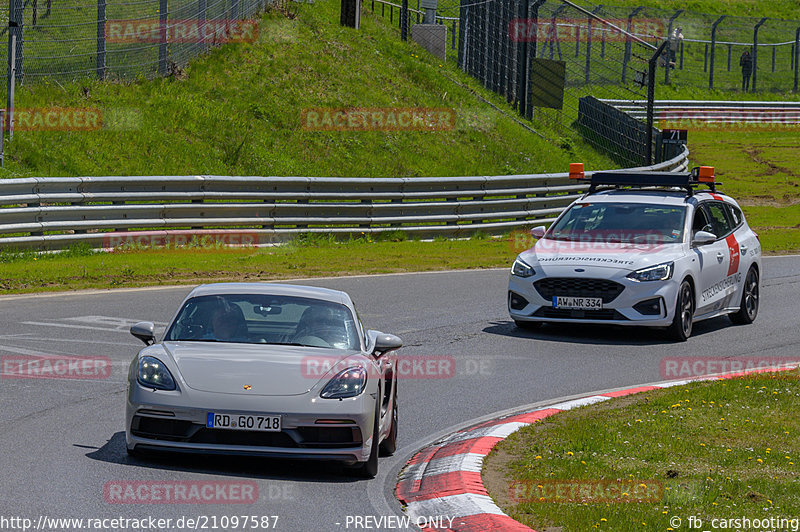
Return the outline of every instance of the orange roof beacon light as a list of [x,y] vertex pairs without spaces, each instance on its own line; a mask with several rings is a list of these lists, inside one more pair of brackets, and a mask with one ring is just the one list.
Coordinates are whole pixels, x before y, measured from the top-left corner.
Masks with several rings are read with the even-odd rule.
[[585,179],[584,168],[584,163],[570,163],[569,168],[569,179]]
[[698,172],[698,181],[706,183],[714,183],[715,179],[715,168],[712,166],[700,166]]

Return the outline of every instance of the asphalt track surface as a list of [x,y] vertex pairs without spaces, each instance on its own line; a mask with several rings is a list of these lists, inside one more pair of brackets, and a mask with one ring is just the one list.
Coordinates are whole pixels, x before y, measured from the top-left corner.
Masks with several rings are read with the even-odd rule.
[[[146,460],[128,457],[124,448],[124,409],[127,367],[142,344],[127,332],[131,323],[148,319],[164,326],[191,287],[177,287],[0,297],[0,355],[53,355],[108,356],[114,365],[110,377],[97,380],[0,378],[0,517],[52,518],[179,517],[250,515],[278,515],[277,530],[357,530],[354,516],[403,515],[393,493],[398,471],[416,450],[453,428],[498,411],[575,394],[663,380],[662,360],[669,357],[732,357],[737,356],[798,357],[800,344],[798,313],[800,297],[800,257],[765,258],[760,312],[755,325],[733,326],[726,317],[696,324],[692,339],[683,344],[670,343],[662,334],[647,329],[549,326],[533,333],[517,331],[506,312],[507,270],[498,270],[340,278],[302,281],[307,284],[346,290],[354,298],[365,326],[400,335],[406,344],[399,354],[455,360],[455,373],[426,373],[427,378],[404,378],[400,383],[400,430],[397,454],[381,459],[379,477],[369,481],[352,479],[336,464],[241,458],[167,456]],[[196,481],[256,481],[260,500],[253,504],[110,504],[103,495],[108,481]]]

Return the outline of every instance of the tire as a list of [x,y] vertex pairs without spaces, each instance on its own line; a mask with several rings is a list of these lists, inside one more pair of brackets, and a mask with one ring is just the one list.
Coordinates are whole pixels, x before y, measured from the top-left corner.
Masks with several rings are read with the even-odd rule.
[[751,324],[757,317],[759,305],[759,276],[755,267],[751,267],[748,271],[745,279],[742,296],[740,303],[740,307],[738,311],[729,315],[729,319],[735,324],[742,325]]
[[385,440],[380,445],[380,456],[392,456],[396,450],[397,445],[398,423],[397,387],[397,383],[395,381],[395,391],[393,395],[393,407],[391,423],[392,423],[389,434]]
[[542,322],[534,321],[524,321],[514,320],[516,327],[522,330],[532,331],[538,329],[542,326]]
[[379,444],[378,441],[380,436],[379,431],[380,405],[380,394],[376,407],[370,455],[367,461],[355,466],[352,471],[354,475],[360,478],[371,479],[377,475],[378,469]]
[[685,279],[680,286],[676,300],[675,315],[672,323],[667,330],[670,337],[675,340],[681,342],[685,341],[691,336],[692,328],[692,323],[695,307],[694,293],[691,284]]

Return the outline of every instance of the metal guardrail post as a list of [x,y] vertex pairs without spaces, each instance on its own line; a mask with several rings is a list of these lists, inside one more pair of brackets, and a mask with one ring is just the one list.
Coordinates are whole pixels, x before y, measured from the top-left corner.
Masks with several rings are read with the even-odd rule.
[[[674,21],[685,11],[681,9],[675,12],[670,18],[668,22],[668,39],[672,38],[673,27]],[[672,63],[674,62],[672,56],[672,50],[670,47],[670,60],[665,62],[665,83],[668,84],[670,77],[670,72],[672,68]]]
[[158,63],[158,74],[162,76],[166,75],[167,71],[167,41],[168,7],[168,0],[159,0],[159,40]]
[[714,83],[715,55],[716,37],[717,28],[719,24],[725,19],[727,15],[722,15],[713,23],[711,31],[710,69],[709,78],[709,89],[713,89]]
[[106,69],[106,40],[105,36],[106,20],[106,0],[97,0],[97,18],[96,22],[97,26],[96,39],[97,37],[96,50],[96,72],[98,79],[102,80],[105,79]]
[[758,56],[758,35],[760,27],[768,20],[768,17],[763,17],[754,27],[753,49],[752,60],[752,92],[756,92],[757,80],[757,70],[758,64],[757,60]]
[[797,93],[798,91],[798,84],[799,78],[798,74],[800,71],[800,27],[798,27],[796,31],[794,51],[794,63],[795,67],[794,72],[794,92]]
[[644,9],[644,6],[639,6],[632,11],[628,16],[627,31],[625,42],[625,51],[623,59],[622,72],[622,80],[623,85],[626,81],[627,75],[627,67],[631,57],[632,49],[632,45],[629,33],[630,34],[632,30],[632,19]]

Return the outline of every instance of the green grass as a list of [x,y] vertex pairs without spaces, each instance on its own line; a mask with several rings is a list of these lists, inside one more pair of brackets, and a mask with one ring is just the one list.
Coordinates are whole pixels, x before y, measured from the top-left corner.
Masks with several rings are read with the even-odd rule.
[[508,266],[517,252],[507,239],[487,239],[479,236],[469,240],[437,240],[425,242],[407,240],[403,232],[386,233],[376,241],[369,237],[356,238],[342,243],[336,243],[326,236],[307,235],[283,246],[260,248],[226,248],[133,249],[108,253],[95,251],[85,247],[76,247],[61,253],[41,254],[0,250],[0,288],[4,293],[143,286],[169,284],[198,284],[202,282],[232,280],[257,281],[328,276],[501,267]]
[[[533,173],[563,169],[578,157],[595,167],[612,168],[614,162],[584,145],[575,134],[566,151],[520,127],[504,100],[482,89],[478,82],[457,70],[451,63],[441,63],[414,44],[399,41],[396,28],[365,11],[360,32],[338,25],[339,2],[322,0],[312,5],[296,5],[296,18],[275,8],[264,15],[257,42],[225,45],[192,62],[182,76],[133,82],[35,83],[23,85],[17,93],[17,108],[48,107],[98,107],[111,116],[133,111],[134,120],[123,127],[81,132],[44,132],[18,131],[6,148],[6,164],[0,176],[183,175],[192,174],[398,177],[405,176],[446,176]],[[456,126],[451,132],[318,132],[301,130],[301,111],[321,107],[444,107],[456,110]],[[474,97],[474,90],[506,110],[500,113]]]
[[[800,513],[800,420],[792,414],[800,405],[800,374],[794,371],[699,383],[640,394],[558,414],[520,430],[499,445],[485,462],[483,474],[491,495],[509,515],[538,530],[588,531],[670,530],[670,516],[682,517],[684,525],[674,530],[688,529],[687,517],[698,516],[706,525],[701,530],[715,530],[710,525],[711,518],[796,518]],[[569,502],[537,487],[555,481],[586,483],[602,479],[617,482],[624,488],[609,501]],[[532,488],[522,496],[512,496],[508,487],[517,481]],[[648,502],[629,502],[636,490],[655,496]],[[541,502],[539,494],[550,496]]]
[[696,164],[715,166],[717,178],[724,184],[720,190],[734,197],[742,206],[750,226],[759,234],[764,249],[776,252],[797,252],[800,248],[800,148],[800,129],[782,130],[778,129],[773,131],[760,131],[743,133],[721,130],[690,130],[688,136],[691,159]]
[[800,5],[794,0],[662,0],[657,2],[637,0],[615,0],[608,5],[635,7],[642,5],[657,5],[659,9],[670,10],[683,9],[689,11],[712,14],[727,14],[731,16],[765,17],[800,20]]

